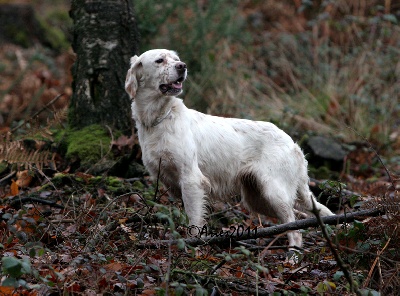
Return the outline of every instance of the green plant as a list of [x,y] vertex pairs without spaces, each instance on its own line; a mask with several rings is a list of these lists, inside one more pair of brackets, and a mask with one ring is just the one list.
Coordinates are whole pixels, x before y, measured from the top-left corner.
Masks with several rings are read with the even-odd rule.
[[[35,289],[40,287],[40,285],[32,285],[27,283],[24,278],[26,276],[32,276],[38,280],[50,286],[54,286],[54,283],[46,277],[41,276],[38,270],[32,267],[30,260],[26,258],[19,259],[15,257],[6,257],[6,256],[1,259],[2,265],[2,272],[6,277],[2,282],[2,286],[9,286],[17,288],[21,287],[29,289]],[[64,277],[59,273],[53,270],[54,275],[55,275],[60,279]]]
[[7,279],[1,284],[4,286],[11,286],[18,287],[19,285],[24,286],[26,285],[26,282],[19,278],[25,274],[32,274],[31,264],[28,259],[18,259],[14,257],[2,257],[2,270],[5,275],[7,275]]
[[[189,105],[203,111],[212,108],[218,109],[219,113],[223,112],[223,101],[232,100],[235,92],[240,89],[238,83],[232,90],[233,82],[229,83],[225,74],[233,73],[233,65],[229,58],[238,58],[234,52],[229,48],[231,43],[236,42],[244,44],[248,44],[250,37],[244,30],[244,20],[239,13],[239,1],[224,0],[203,2],[193,1],[169,0],[160,4],[156,1],[148,0],[135,3],[136,13],[142,38],[143,51],[153,47],[162,47],[176,50],[181,58],[188,65],[189,76],[184,97]],[[215,93],[219,93],[222,101],[218,101],[216,107],[214,102]]]

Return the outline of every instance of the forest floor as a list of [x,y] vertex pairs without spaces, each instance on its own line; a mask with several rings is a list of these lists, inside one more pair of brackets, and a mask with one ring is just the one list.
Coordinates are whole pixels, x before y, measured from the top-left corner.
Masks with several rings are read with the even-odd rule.
[[[391,134],[390,146],[375,145],[366,141],[347,143],[348,151],[339,171],[333,172],[336,177],[323,180],[312,180],[310,186],[319,199],[338,214],[369,210],[371,215],[362,216],[341,226],[327,225],[322,228],[318,222],[299,228],[303,236],[303,248],[288,260],[286,229],[265,236],[259,234],[280,224],[276,219],[251,214],[236,200],[229,202],[216,202],[209,206],[207,234],[220,238],[218,243],[211,241],[200,244],[197,230],[188,226],[181,201],[170,198],[162,185],[146,176],[124,178],[75,170],[72,161],[53,148],[58,148],[54,133],[65,128],[67,101],[72,92],[69,70],[73,62],[71,50],[57,54],[41,47],[22,48],[15,45],[4,45],[0,51],[1,90],[0,111],[0,134],[5,140],[0,143],[0,238],[1,278],[0,295],[356,295],[400,295],[400,238],[399,234],[400,138],[398,129]],[[111,143],[109,152],[115,155],[130,154],[132,141],[122,137]],[[52,102],[61,93],[66,94]]]
[[[317,196],[338,214],[361,210],[380,209],[384,214],[377,217],[364,216],[344,227],[326,226],[329,241],[323,235],[317,222],[311,227],[299,227],[304,239],[304,246],[292,261],[287,260],[287,242],[285,232],[276,232],[272,235],[258,237],[257,232],[279,223],[276,219],[252,215],[240,205],[239,200],[228,203],[217,202],[210,206],[208,235],[222,237],[219,243],[205,243],[194,247],[189,239],[196,239],[198,235],[187,223],[180,200],[172,200],[161,186],[147,177],[133,178],[121,178],[73,171],[69,162],[56,152],[48,163],[33,153],[23,159],[16,159],[13,166],[4,165],[0,177],[1,218],[0,245],[2,261],[2,278],[1,295],[95,295],[100,293],[112,295],[262,295],[351,295],[350,277],[362,295],[378,295],[378,291],[385,295],[395,295],[400,289],[399,241],[398,228],[400,219],[398,211],[400,165],[395,154],[381,156],[366,143],[357,143],[343,161],[345,170],[336,173],[340,182],[315,180],[310,185]],[[17,99],[23,100],[28,93],[39,93],[37,101],[25,105],[32,114],[42,110],[43,118],[57,117],[68,101],[61,101],[51,109],[43,107],[58,93],[70,94],[70,78],[54,74],[48,70],[52,62],[57,70],[68,66],[69,53],[55,57],[9,45],[0,54],[9,65],[8,89],[17,78],[11,75],[22,72],[18,90],[9,93],[3,103],[4,114],[14,114],[12,118],[4,116],[3,133],[18,135],[12,142],[33,147],[25,140],[38,132],[43,141],[34,141],[33,151],[40,151],[44,144],[52,141],[52,130],[63,127],[63,117],[48,121],[48,128],[42,129],[37,123],[40,119],[24,121],[26,114],[15,109],[17,105],[11,103]],[[130,140],[122,137],[113,142],[110,149],[114,154],[130,152]],[[22,66],[30,63],[31,67],[23,72]],[[341,266],[337,261],[338,255],[345,264]]]
[[[11,171],[0,180],[1,199],[0,252],[2,259],[2,280],[0,295],[133,295],[353,295],[348,279],[354,280],[353,289],[364,295],[395,295],[400,288],[399,249],[398,179],[389,179],[385,168],[376,163],[358,163],[352,158],[352,175],[344,175],[345,183],[331,181],[311,184],[313,189],[321,187],[320,198],[325,197],[328,205],[339,213],[361,210],[381,209],[382,215],[375,217],[364,216],[342,227],[326,225],[327,237],[323,235],[317,222],[311,227],[300,227],[305,246],[289,261],[287,257],[287,240],[284,230],[264,237],[256,235],[279,222],[275,219],[252,215],[236,201],[225,203],[215,202],[210,208],[208,235],[220,237],[220,241],[194,245],[192,240],[200,237],[197,230],[187,225],[181,202],[168,197],[163,187],[145,177],[128,179],[105,176],[95,176],[82,172],[68,173],[68,169],[60,172],[44,167],[40,169],[33,166],[26,170]],[[373,182],[364,171],[373,172]]]

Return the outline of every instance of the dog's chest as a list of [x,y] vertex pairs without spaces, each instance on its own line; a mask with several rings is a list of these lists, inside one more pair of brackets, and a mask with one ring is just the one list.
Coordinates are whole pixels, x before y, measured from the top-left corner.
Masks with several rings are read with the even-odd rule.
[[144,164],[151,173],[157,173],[159,169],[164,170],[177,170],[177,169],[188,165],[195,157],[194,148],[189,141],[181,138],[180,139],[176,137],[176,133],[174,133],[159,129],[160,132],[156,129],[150,132],[143,128],[138,130],[139,140],[142,150],[142,159]]

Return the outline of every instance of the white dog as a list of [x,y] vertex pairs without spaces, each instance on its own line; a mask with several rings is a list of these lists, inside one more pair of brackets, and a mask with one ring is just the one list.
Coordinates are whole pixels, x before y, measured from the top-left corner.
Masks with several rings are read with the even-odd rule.
[[[163,49],[155,49],[131,58],[131,66],[126,76],[125,89],[133,100],[132,110],[143,155],[143,162],[153,177],[159,176],[161,181],[169,188],[169,195],[182,198],[191,225],[204,226],[205,197],[228,199],[241,194],[243,202],[249,209],[258,213],[279,218],[282,223],[295,221],[294,208],[309,212],[313,209],[312,200],[315,199],[308,186],[307,162],[299,146],[283,131],[271,123],[265,122],[211,116],[187,108],[182,101],[175,96],[182,92],[182,84],[187,76],[187,68],[174,51]],[[289,246],[301,247],[302,237],[298,231],[288,232]],[[316,202],[316,206],[321,215],[334,215],[328,208]]]

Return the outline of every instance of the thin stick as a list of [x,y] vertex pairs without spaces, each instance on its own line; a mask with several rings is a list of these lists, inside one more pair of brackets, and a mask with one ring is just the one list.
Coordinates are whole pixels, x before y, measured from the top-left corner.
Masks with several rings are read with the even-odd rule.
[[[58,95],[48,103],[41,109],[37,111],[37,112],[33,114],[29,120],[37,116],[50,106],[56,102],[59,98],[65,95],[65,93],[63,93]],[[23,122],[14,128],[9,132],[13,133],[14,132],[26,124],[28,120],[23,120]]]
[[[377,256],[374,261],[368,274],[367,278],[364,283],[363,286],[363,288],[366,288],[368,285],[371,279],[373,271],[374,271],[376,264],[377,264],[380,257],[380,256],[387,247],[389,244],[391,240],[391,237],[389,237],[389,238],[385,245],[381,250],[377,252]],[[397,225],[395,229],[394,231],[398,230],[397,229]]]
[[12,176],[16,174],[16,171],[14,171],[10,173],[6,176],[1,179],[0,180],[0,184],[5,181],[12,177]]
[[339,267],[342,271],[348,282],[350,287],[350,292],[355,292],[358,296],[362,296],[361,292],[359,291],[357,283],[354,281],[352,276],[347,266],[340,256],[333,244],[326,230],[326,229],[325,225],[320,216],[319,211],[316,206],[316,203],[314,199],[312,199],[313,206],[313,210],[312,210],[315,215],[317,220],[320,225],[322,233],[327,242],[328,245],[332,252]]

